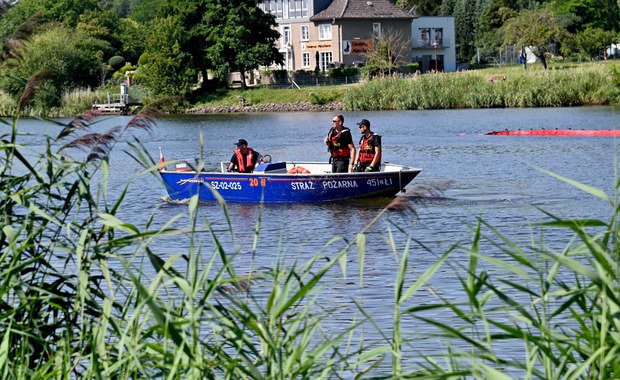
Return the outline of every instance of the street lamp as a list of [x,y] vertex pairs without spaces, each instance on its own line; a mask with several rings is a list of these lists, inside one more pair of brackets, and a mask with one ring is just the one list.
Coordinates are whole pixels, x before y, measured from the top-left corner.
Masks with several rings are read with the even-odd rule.
[[437,73],[438,71],[438,64],[437,51],[439,44],[439,42],[435,40],[432,44],[433,47],[435,51],[435,67]]

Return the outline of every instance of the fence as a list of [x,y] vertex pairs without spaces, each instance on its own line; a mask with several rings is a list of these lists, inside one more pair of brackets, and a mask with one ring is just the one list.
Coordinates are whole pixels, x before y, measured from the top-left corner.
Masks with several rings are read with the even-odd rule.
[[296,88],[318,86],[335,86],[353,84],[361,82],[363,79],[362,74],[357,76],[349,77],[315,77],[291,78],[273,83],[260,84],[259,86],[271,89],[275,89]]

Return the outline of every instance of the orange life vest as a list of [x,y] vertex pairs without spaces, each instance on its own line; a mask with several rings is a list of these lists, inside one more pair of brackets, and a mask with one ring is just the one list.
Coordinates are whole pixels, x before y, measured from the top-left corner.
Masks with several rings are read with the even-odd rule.
[[344,127],[342,131],[338,132],[333,128],[330,132],[330,150],[332,157],[337,158],[343,158],[348,159],[350,156],[350,149],[348,145],[342,146],[340,142],[341,137],[342,133],[350,130]]
[[[371,132],[371,135],[367,138],[363,135],[360,140],[359,155],[359,162],[366,164],[370,164],[373,160],[376,153],[375,149],[374,140],[375,134]],[[378,164],[380,163],[381,157],[379,157],[377,163]]]
[[254,170],[253,157],[253,149],[248,147],[247,150],[246,161],[244,162],[243,156],[239,148],[235,150],[235,154],[237,159],[238,168],[238,172],[243,173],[250,173]]

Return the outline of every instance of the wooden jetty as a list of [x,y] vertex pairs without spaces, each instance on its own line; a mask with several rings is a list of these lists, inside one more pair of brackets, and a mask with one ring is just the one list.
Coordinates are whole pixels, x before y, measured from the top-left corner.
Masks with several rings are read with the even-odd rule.
[[100,103],[97,101],[92,105],[92,109],[97,111],[103,114],[113,114],[128,115],[131,106],[141,106],[141,103],[131,98],[129,94],[129,88],[127,84],[123,83],[121,86],[121,94],[107,94],[107,103]]

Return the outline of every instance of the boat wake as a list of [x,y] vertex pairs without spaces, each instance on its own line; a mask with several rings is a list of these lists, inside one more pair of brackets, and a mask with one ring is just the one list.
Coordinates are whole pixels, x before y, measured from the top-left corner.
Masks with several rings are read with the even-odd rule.
[[453,180],[445,180],[436,183],[430,184],[417,184],[413,186],[401,196],[413,198],[424,199],[429,199],[427,200],[436,199],[445,199],[444,193],[453,186],[454,182]]

